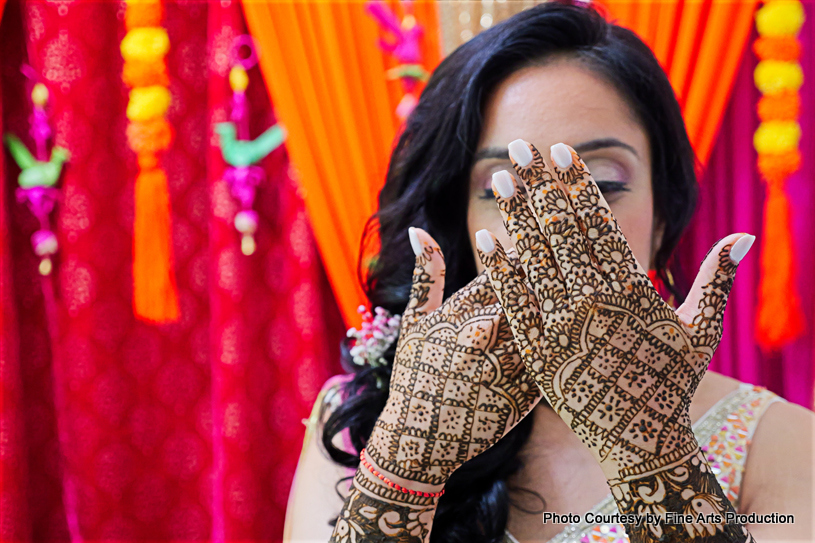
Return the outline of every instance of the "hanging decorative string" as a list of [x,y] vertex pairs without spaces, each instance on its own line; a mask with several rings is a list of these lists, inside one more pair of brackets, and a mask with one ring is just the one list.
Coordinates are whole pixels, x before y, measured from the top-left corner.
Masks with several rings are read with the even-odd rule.
[[400,20],[383,2],[371,0],[366,3],[366,10],[378,23],[383,31],[393,35],[393,41],[380,39],[378,45],[384,51],[392,55],[400,64],[386,73],[389,80],[400,80],[405,93],[396,109],[397,116],[403,121],[408,117],[418,102],[418,97],[415,92],[420,82],[427,82],[429,74],[422,64],[420,48],[420,41],[423,34],[423,30],[412,13],[412,5],[410,0],[403,0],[401,4],[405,12],[404,17]]
[[758,305],[756,321],[756,336],[759,343],[765,350],[779,348],[800,334],[804,327],[804,319],[795,279],[794,245],[792,237],[789,201],[784,191],[786,180],[801,167],[801,155],[799,145],[801,130],[798,120],[800,112],[800,97],[798,92],[803,82],[803,72],[798,60],[802,51],[797,36],[804,22],[804,9],[799,0],[769,0],[756,12],[756,26],[759,36],[752,48],[760,60],[754,72],[755,83],[763,95],[758,104],[758,114],[761,122],[754,135],[754,146],[758,154],[757,166],[766,187]]
[[[250,35],[242,35],[235,39],[232,49],[233,66],[229,74],[229,83],[233,92],[231,116],[231,122],[218,123],[214,128],[219,137],[219,143],[223,159],[229,166],[224,174],[232,195],[241,204],[241,210],[235,215],[234,224],[241,236],[241,251],[247,256],[255,253],[256,245],[254,235],[258,227],[258,213],[252,209],[258,184],[265,178],[264,170],[256,164],[285,142],[285,131],[278,123],[253,140],[249,140],[249,127],[248,106],[245,92],[249,82],[247,70],[255,66],[258,60],[257,50]],[[247,58],[241,58],[239,52],[242,47],[248,48],[249,54]]]
[[173,264],[170,198],[166,174],[159,164],[158,153],[169,148],[173,138],[172,128],[165,116],[171,101],[165,57],[169,50],[169,38],[161,23],[163,16],[163,4],[158,0],[126,0],[125,23],[127,33],[121,43],[121,53],[124,59],[123,78],[130,90],[126,115],[129,121],[127,132],[128,144],[137,155],[139,170],[135,183],[135,210],[133,252],[134,309],[136,316],[150,322],[163,323],[177,320],[179,316],[178,296]]
[[[29,134],[34,141],[36,149],[33,155],[22,141],[12,134],[6,134],[4,140],[11,154],[21,171],[18,177],[19,186],[16,191],[17,202],[26,204],[39,222],[40,228],[31,237],[32,248],[40,259],[39,271],[42,276],[50,275],[53,268],[51,257],[57,252],[58,246],[57,237],[51,229],[49,216],[60,196],[60,191],[56,186],[61,174],[63,165],[71,156],[66,149],[56,145],[51,149],[50,158],[47,149],[47,143],[52,134],[46,110],[49,94],[47,87],[41,82],[36,82],[33,86],[31,93],[33,109]],[[31,67],[25,66],[22,71],[32,80],[36,80]]]

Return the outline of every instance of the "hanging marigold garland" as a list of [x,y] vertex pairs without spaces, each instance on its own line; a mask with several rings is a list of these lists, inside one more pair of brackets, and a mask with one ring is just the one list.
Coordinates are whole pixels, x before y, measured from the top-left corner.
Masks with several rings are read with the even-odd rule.
[[124,59],[123,78],[130,90],[126,115],[129,121],[127,132],[128,144],[138,157],[139,172],[135,184],[135,210],[133,252],[134,307],[136,316],[148,321],[159,323],[174,321],[179,317],[178,295],[173,266],[170,199],[166,174],[159,164],[158,153],[169,148],[173,138],[172,128],[165,116],[171,101],[165,58],[170,46],[168,34],[161,24],[163,16],[163,6],[160,0],[126,0],[125,23],[127,32],[121,43],[121,52]]
[[759,295],[756,325],[757,340],[762,347],[770,349],[779,347],[798,336],[803,330],[804,319],[794,277],[794,252],[791,228],[789,201],[783,188],[788,177],[800,168],[801,156],[799,145],[801,130],[798,120],[800,111],[800,97],[798,92],[803,82],[803,72],[798,60],[802,51],[797,36],[804,22],[804,9],[799,0],[768,0],[756,15],[756,25],[759,36],[754,45],[753,49],[760,61],[755,69],[754,78],[756,85],[763,95],[758,104],[758,114],[761,122],[754,135],[754,146],[758,154],[757,166],[766,187]]

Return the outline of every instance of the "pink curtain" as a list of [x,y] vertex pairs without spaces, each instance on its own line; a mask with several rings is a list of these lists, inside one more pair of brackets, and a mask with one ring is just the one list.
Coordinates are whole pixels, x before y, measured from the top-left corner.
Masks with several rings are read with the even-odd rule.
[[[178,323],[157,327],[133,319],[131,253],[135,159],[125,142],[125,89],[121,79],[121,4],[116,2],[9,2],[0,27],[0,78],[3,130],[13,132],[30,145],[27,119],[31,109],[20,64],[30,62],[50,89],[55,140],[73,153],[61,183],[64,198],[52,215],[60,246],[53,278],[41,282],[28,238],[37,227],[32,214],[13,197],[18,169],[4,150],[0,179],[0,310],[0,386],[3,392],[0,413],[0,538],[4,541],[63,540],[152,540],[272,541],[281,539],[286,502],[308,413],[322,383],[339,369],[337,347],[344,328],[315,246],[305,209],[283,147],[260,162],[267,176],[254,204],[260,215],[256,254],[242,255],[232,221],[236,206],[221,178],[224,166],[212,135],[211,124],[228,118],[227,54],[233,37],[246,32],[238,3],[167,2],[166,23],[172,45],[168,60],[173,101],[168,117],[176,131],[175,143],[165,158],[172,201],[173,238],[182,314]],[[258,68],[250,70],[251,133],[254,137],[276,121]],[[55,335],[50,337],[42,286],[54,286]]]
[[[812,409],[815,350],[815,284],[812,280],[815,263],[815,229],[812,218],[815,214],[815,136],[815,22],[810,12],[801,34],[803,53],[801,62],[806,76],[802,89],[802,169],[786,183],[792,205],[794,236],[797,258],[797,284],[807,320],[805,334],[778,352],[761,352],[755,341],[755,318],[759,269],[759,242],[740,265],[725,317],[725,333],[721,344],[711,363],[711,369],[747,382],[766,386],[791,401]],[[764,197],[764,186],[757,174],[753,135],[759,123],[755,108],[760,94],[752,81],[757,59],[749,46],[738,72],[730,102],[700,186],[700,205],[691,230],[684,240],[680,252],[686,277],[692,280],[704,255],[714,242],[732,232],[748,232],[761,237]],[[749,44],[757,37],[754,29]]]

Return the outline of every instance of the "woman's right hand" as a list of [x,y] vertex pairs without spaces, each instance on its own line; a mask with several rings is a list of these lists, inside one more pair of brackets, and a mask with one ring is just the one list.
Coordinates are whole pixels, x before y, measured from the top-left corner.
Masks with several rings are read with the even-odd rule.
[[485,271],[443,303],[445,265],[439,245],[424,231],[414,227],[411,234],[411,244],[417,254],[409,303],[403,316],[390,383],[389,397],[366,447],[366,457],[386,475],[412,489],[429,493],[442,487],[454,470],[495,443],[529,413],[541,398],[541,391],[528,373],[514,341],[511,330]]

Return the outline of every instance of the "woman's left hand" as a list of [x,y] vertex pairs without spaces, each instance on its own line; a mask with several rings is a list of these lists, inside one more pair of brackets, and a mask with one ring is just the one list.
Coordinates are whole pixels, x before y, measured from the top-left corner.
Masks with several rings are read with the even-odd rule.
[[723,314],[739,260],[743,257],[755,237],[737,233],[718,241],[707,255],[686,302],[677,311],[664,302],[637,261],[587,167],[572,149],[562,143],[552,147],[552,167],[548,166],[535,148],[519,139],[510,145],[510,155],[527,192],[519,191],[512,177],[504,172],[493,178],[494,192],[506,226],[534,292],[530,292],[493,235],[485,230],[477,234],[480,258],[489,271],[492,284],[509,321],[525,362],[550,404],[598,459],[611,485],[699,453],[688,412],[690,401],[720,340]]

